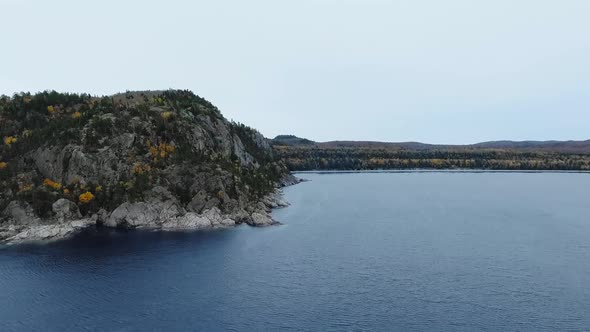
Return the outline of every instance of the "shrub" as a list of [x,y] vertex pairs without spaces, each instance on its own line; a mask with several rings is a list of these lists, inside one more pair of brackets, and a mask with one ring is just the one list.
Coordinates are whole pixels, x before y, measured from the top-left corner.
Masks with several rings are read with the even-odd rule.
[[49,179],[45,179],[43,182],[43,184],[47,186],[56,190],[60,190],[62,187],[61,183],[55,182]]
[[15,143],[17,142],[17,138],[13,136],[6,136],[8,137],[4,137],[4,143],[5,145],[10,146]]
[[91,202],[94,198],[94,195],[90,192],[88,191],[84,193],[79,195],[79,201],[84,204]]
[[161,113],[161,117],[165,120],[167,120],[171,118],[173,114],[171,113],[173,112],[168,111]]

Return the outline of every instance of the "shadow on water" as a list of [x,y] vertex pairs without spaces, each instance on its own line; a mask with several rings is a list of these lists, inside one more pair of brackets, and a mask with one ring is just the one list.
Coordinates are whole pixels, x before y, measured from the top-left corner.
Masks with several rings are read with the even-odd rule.
[[231,243],[231,239],[236,236],[236,232],[240,232],[243,226],[239,226],[234,229],[224,229],[189,231],[165,231],[154,229],[139,229],[131,230],[100,227],[86,229],[67,238],[56,240],[27,242],[16,244],[7,244],[0,246],[0,256],[5,255],[17,256],[22,255],[53,255],[63,257],[77,257],[81,259],[92,258],[94,261],[101,258],[106,259],[110,257],[119,257],[127,255],[138,255],[159,252],[163,249],[172,248],[179,250],[186,248],[193,250],[202,246],[207,247],[214,245],[227,245]]

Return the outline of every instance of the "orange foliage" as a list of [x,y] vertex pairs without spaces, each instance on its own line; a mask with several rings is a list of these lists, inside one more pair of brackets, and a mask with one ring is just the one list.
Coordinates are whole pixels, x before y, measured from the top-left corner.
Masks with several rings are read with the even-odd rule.
[[60,190],[62,187],[61,183],[55,182],[49,179],[45,179],[43,182],[43,184],[56,190]]
[[13,136],[6,136],[8,137],[4,137],[4,144],[10,146],[14,143],[18,142],[17,141],[17,138]]
[[159,158],[163,159],[164,158],[169,154],[173,154],[175,150],[175,146],[166,144],[167,143],[161,143],[157,146],[151,146],[150,145],[149,150],[155,161]]
[[88,192],[82,193],[84,194],[79,195],[79,201],[82,203],[88,203],[94,199],[94,195],[90,192],[86,191]]

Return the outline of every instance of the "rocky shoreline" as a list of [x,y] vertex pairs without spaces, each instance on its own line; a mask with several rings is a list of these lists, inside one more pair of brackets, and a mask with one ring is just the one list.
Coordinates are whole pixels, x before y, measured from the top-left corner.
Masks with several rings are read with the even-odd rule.
[[290,176],[285,178],[275,191],[265,196],[256,203],[246,209],[227,214],[222,213],[218,207],[213,207],[205,210],[201,213],[187,212],[165,188],[156,187],[151,191],[152,197],[144,202],[131,203],[127,202],[122,204],[110,213],[102,210],[88,218],[82,218],[77,205],[66,199],[61,199],[52,204],[55,219],[43,220],[36,216],[28,204],[15,201],[10,203],[2,213],[10,219],[0,230],[0,241],[9,244],[37,241],[48,241],[64,239],[90,227],[101,227],[135,229],[150,229],[166,231],[189,230],[201,230],[227,228],[242,224],[258,227],[281,224],[272,218],[271,210],[289,206],[288,202],[283,199],[282,187],[293,185],[305,181],[294,176]]

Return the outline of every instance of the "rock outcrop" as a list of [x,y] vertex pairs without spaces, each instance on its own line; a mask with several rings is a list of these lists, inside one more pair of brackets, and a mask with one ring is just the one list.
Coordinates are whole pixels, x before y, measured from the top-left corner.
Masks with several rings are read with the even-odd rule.
[[203,229],[229,227],[244,223],[256,226],[276,224],[270,215],[270,209],[287,205],[278,188],[299,182],[275,156],[269,141],[256,131],[243,125],[227,121],[214,105],[188,91],[169,90],[165,91],[129,92],[109,97],[95,98],[88,95],[62,94],[47,91],[36,95],[24,94],[0,98],[0,132],[5,144],[0,147],[0,232],[0,239],[14,241],[59,238],[91,226],[134,228],[146,227],[164,229]]
[[52,204],[52,209],[55,214],[58,223],[63,223],[67,221],[77,220],[83,217],[82,216],[77,205],[71,201],[63,198],[61,198]]
[[63,238],[85,228],[95,225],[95,220],[89,219],[81,219],[63,223],[40,225],[33,225],[28,227],[12,236],[8,237],[6,241],[10,242],[33,241],[55,239]]
[[1,214],[8,218],[7,223],[11,225],[35,225],[41,222],[40,218],[35,214],[32,208],[29,203],[21,201],[11,201]]

